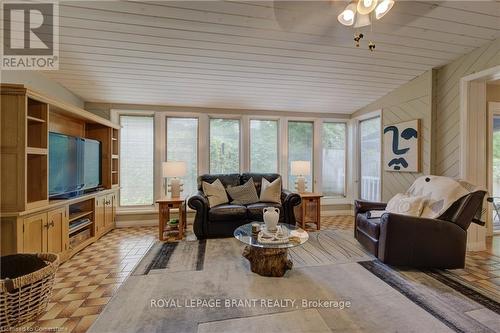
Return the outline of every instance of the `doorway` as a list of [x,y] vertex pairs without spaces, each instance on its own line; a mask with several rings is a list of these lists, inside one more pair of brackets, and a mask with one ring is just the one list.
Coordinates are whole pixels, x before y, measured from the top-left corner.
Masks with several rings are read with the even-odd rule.
[[[500,233],[500,102],[488,102],[488,125],[489,129],[488,134],[488,185],[491,205],[488,205],[488,234]],[[500,89],[500,84],[497,88]]]

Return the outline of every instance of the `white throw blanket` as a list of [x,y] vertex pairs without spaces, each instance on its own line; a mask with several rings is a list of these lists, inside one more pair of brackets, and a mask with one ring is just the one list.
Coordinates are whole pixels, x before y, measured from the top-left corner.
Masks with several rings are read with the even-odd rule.
[[422,196],[426,197],[426,202],[420,216],[426,218],[436,218],[443,214],[452,204],[464,196],[476,190],[476,186],[462,180],[456,180],[448,177],[438,176],[421,176],[415,180],[415,181],[406,193],[412,196]]
[[[385,213],[390,212],[421,217],[434,219],[440,216],[455,202],[464,196],[479,189],[476,186],[462,180],[456,180],[448,177],[438,176],[422,176],[417,178],[405,194],[396,194],[389,202],[387,210],[381,211],[370,211],[370,217],[374,218],[379,217]],[[423,208],[419,207],[423,198]],[[401,206],[405,206],[405,210],[401,212]],[[408,198],[415,198],[408,202]]]

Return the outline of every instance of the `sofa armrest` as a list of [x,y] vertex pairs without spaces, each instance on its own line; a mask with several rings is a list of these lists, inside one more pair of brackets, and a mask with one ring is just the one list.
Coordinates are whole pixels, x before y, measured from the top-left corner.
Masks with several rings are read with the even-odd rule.
[[466,241],[467,233],[458,225],[452,222],[442,220],[416,217],[391,213],[382,214],[380,221],[380,230],[378,256],[383,262],[394,265],[408,265],[415,267],[456,268],[463,267],[465,262]]
[[193,230],[198,239],[206,238],[207,233],[208,213],[210,208],[209,204],[208,199],[203,192],[199,191],[199,192],[192,196],[188,200],[188,206],[196,211],[196,214],[193,225]]
[[355,209],[355,215],[356,217],[358,213],[364,213],[368,211],[375,210],[385,210],[387,205],[386,203],[361,200],[356,200],[354,201]]
[[294,211],[294,207],[299,205],[301,202],[301,198],[299,194],[283,189],[281,195],[282,207],[284,211],[285,223],[292,224],[290,225],[295,225],[296,223]]

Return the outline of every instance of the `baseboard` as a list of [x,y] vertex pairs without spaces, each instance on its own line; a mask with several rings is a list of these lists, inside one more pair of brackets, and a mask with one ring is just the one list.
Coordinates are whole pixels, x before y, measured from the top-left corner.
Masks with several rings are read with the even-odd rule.
[[158,220],[128,220],[126,221],[116,221],[116,228],[133,227],[153,226],[158,226]]
[[326,211],[321,211],[321,216],[329,217],[332,216],[354,216],[354,211],[352,210],[330,210]]
[[[158,227],[158,220],[156,219],[153,220],[150,219],[146,220],[134,220],[116,221],[115,226],[117,227],[115,228],[134,227],[153,226]],[[187,217],[187,223],[188,225],[193,223],[194,218]]]
[[[143,219],[137,220],[133,219],[129,220],[120,220],[119,218],[116,222],[116,228],[132,227],[153,226],[158,226],[158,219]],[[326,217],[337,216],[354,216],[354,210],[329,210],[327,211],[322,211],[320,215]],[[192,223],[194,219],[194,214],[190,217],[188,213],[187,224]]]
[[486,249],[486,245],[485,241],[480,241],[476,242],[473,242],[467,243],[467,251],[477,252],[478,251],[485,251]]

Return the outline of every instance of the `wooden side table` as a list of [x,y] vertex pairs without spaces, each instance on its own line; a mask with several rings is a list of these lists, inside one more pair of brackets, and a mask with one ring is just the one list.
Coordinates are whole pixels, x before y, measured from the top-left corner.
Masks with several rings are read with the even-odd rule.
[[179,211],[178,237],[178,240],[182,240],[184,236],[184,232],[186,228],[186,199],[181,197],[177,198],[168,198],[160,199],[156,201],[159,205],[159,240],[164,241],[165,224],[170,221],[170,209],[178,209]]
[[312,223],[316,224],[317,230],[320,230],[321,208],[320,204],[320,200],[323,195],[316,193],[298,193],[301,197],[302,201],[300,205],[294,207],[294,211],[296,220],[298,225],[305,229],[305,223]]

